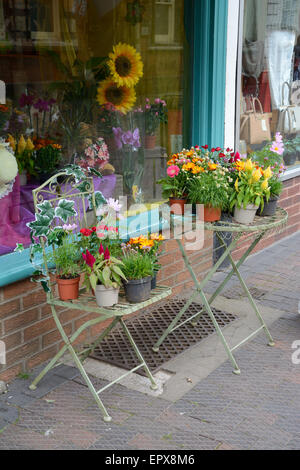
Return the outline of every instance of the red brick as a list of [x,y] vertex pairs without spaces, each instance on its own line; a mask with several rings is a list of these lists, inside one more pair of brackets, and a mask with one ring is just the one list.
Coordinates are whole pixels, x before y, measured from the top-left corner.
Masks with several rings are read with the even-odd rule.
[[43,320],[35,323],[29,327],[24,330],[24,341],[26,342],[32,339],[42,335],[45,333],[55,329],[57,327],[53,318],[48,318],[50,319]]
[[298,184],[296,185],[295,185],[288,189],[288,197],[296,195],[300,193],[300,185]]
[[292,206],[287,208],[287,213],[288,211],[289,218],[294,215],[299,213],[300,211],[300,205],[296,204]]
[[4,321],[4,328],[5,334],[21,328],[26,326],[31,323],[38,320],[39,315],[39,311],[36,307],[25,312],[20,313]]
[[31,293],[28,295],[23,297],[23,308],[25,309],[30,307],[39,305],[45,303],[46,299],[46,295],[44,291],[41,289],[38,290],[38,291]]
[[68,309],[68,310],[61,312],[58,317],[59,317],[60,322],[63,324],[67,323],[72,320],[76,318],[80,318],[82,315],[82,311],[78,309]]
[[47,349],[43,351],[36,354],[26,361],[26,369],[29,370],[40,364],[41,364],[54,357],[58,351],[58,347],[57,346],[53,346],[53,347]]
[[[43,335],[42,338],[42,348],[45,348],[55,343],[56,343],[62,339],[60,332],[56,329],[56,330],[50,332]],[[73,325],[69,324],[64,326],[65,333],[66,333],[68,337],[72,334],[72,326]]]
[[35,353],[39,350],[39,342],[40,341],[36,340],[35,341],[25,344],[13,350],[8,352],[6,356],[7,364],[13,364],[18,362],[30,356]]
[[296,179],[297,178],[291,178],[291,179],[284,181],[283,184],[284,189],[289,188],[292,186],[294,186]]
[[3,289],[3,293],[4,297],[5,300],[20,296],[21,295],[33,290],[37,290],[37,284],[34,283],[29,280],[31,279],[27,279],[9,285],[4,287]]
[[8,351],[20,345],[22,341],[22,336],[20,330],[19,332],[13,333],[0,339],[5,342],[6,351]]
[[20,373],[24,370],[23,369],[22,363],[21,363],[9,368],[8,368],[3,371],[0,372],[0,380],[1,380],[8,383],[12,380]]
[[3,318],[5,318],[14,314],[15,314],[20,311],[20,300],[16,299],[8,302],[6,302],[1,305],[0,306],[0,319]]

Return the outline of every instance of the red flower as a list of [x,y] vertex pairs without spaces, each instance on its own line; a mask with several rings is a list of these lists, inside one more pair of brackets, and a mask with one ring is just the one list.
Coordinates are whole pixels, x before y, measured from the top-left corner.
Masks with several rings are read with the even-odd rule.
[[217,146],[216,151],[221,151],[221,149],[222,148],[218,147]]
[[194,148],[198,150],[200,148],[199,145],[195,145]]
[[217,149],[213,148],[212,147],[211,152],[215,152],[216,150]]
[[225,156],[225,154],[221,152],[220,154],[219,152],[219,157],[222,158],[226,157]]
[[104,252],[104,249],[102,244],[101,242],[99,249],[99,253],[101,256]]
[[209,148],[208,145],[206,145],[201,147],[204,149],[208,149]]
[[87,250],[86,249],[86,254],[83,253],[82,256],[86,264],[92,268],[96,260],[94,256]]
[[92,232],[96,232],[97,228],[96,227],[92,227],[91,231],[92,229]]
[[228,153],[232,152],[233,150],[234,149],[227,148],[226,151]]
[[80,232],[83,236],[87,236],[87,237],[91,235],[93,233],[92,230],[84,228],[80,230]]

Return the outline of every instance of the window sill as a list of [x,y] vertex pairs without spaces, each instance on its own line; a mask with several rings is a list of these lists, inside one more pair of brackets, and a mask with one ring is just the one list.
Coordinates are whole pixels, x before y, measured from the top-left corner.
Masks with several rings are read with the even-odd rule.
[[[154,233],[160,231],[161,225],[159,218],[159,205],[162,203],[156,203],[154,208],[149,210],[146,204],[144,211],[140,211],[136,216],[129,212],[126,218],[120,222],[120,236],[125,240],[131,237],[139,236],[139,234],[146,234],[150,231]],[[15,252],[0,256],[0,287],[25,279],[33,275],[34,270],[29,259],[29,248],[21,252]]]
[[286,170],[284,174],[280,177],[280,180],[283,182],[296,177],[300,176],[300,164],[297,165],[291,168]]

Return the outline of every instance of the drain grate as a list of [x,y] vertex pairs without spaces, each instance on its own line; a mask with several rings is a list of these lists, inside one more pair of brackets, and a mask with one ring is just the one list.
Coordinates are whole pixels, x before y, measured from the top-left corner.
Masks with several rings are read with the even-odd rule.
[[[168,335],[157,353],[153,352],[152,348],[173,319],[186,303],[181,299],[172,299],[172,301],[159,305],[134,318],[127,320],[126,323],[148,366],[153,373],[160,369],[165,363],[209,335],[215,332],[214,327],[207,313],[203,312],[197,326],[193,328],[189,322],[185,324],[172,333]],[[98,346],[90,357],[130,370],[138,365],[138,361],[130,344],[121,327],[116,327],[104,341]],[[236,319],[235,315],[212,308],[219,325],[223,327]],[[202,306],[196,303],[192,303],[189,308],[182,317],[181,321],[183,321],[201,310]],[[141,367],[137,372],[145,376],[144,371]]]

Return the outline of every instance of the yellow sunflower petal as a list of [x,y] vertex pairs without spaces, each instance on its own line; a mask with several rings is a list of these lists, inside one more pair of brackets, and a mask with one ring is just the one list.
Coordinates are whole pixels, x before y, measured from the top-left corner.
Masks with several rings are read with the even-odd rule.
[[109,54],[109,58],[108,65],[113,79],[119,87],[123,86],[132,87],[136,85],[139,80],[143,75],[143,63],[140,55],[135,48],[127,44],[119,43],[113,47],[113,52]]
[[132,109],[135,103],[136,99],[136,94],[134,88],[129,88],[125,86],[118,87],[116,83],[111,79],[106,79],[100,83],[100,85],[98,88],[97,100],[100,105],[111,103],[115,108],[117,110],[125,114]]

